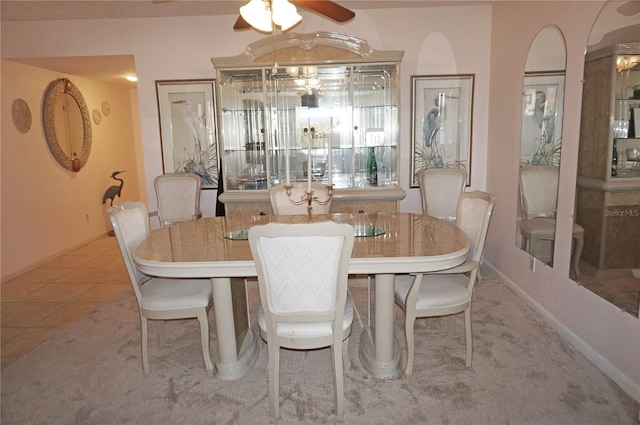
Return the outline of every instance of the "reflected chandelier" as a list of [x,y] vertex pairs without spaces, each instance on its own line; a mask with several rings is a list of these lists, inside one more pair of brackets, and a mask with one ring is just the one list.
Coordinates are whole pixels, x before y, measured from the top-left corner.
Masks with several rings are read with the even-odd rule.
[[302,18],[297,12],[296,7],[287,0],[251,0],[245,5],[240,8],[240,14],[245,21],[258,30],[270,33],[273,29],[272,22],[276,25],[280,26],[282,31],[286,31],[300,22]]
[[617,71],[620,72],[626,71],[635,67],[640,64],[640,56],[619,56],[617,59]]

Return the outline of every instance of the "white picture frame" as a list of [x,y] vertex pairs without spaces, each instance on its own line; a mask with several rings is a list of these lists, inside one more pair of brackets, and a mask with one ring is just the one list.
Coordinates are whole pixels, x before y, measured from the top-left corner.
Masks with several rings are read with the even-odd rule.
[[218,185],[219,155],[218,157],[215,87],[215,79],[208,80],[156,80],[156,88],[158,104],[164,173],[181,173],[190,172],[201,176],[201,189],[216,189]]
[[564,93],[565,75],[563,71],[554,73],[538,73],[526,74],[524,78],[521,132],[520,166],[537,165],[547,165],[560,166],[564,101]]
[[410,182],[412,188],[419,187],[418,174],[423,170],[429,168],[458,167],[467,170],[467,181],[466,186],[470,186],[471,172],[471,147],[474,81],[475,74],[411,76],[412,86],[411,96],[412,100],[411,126],[412,130],[411,153],[411,173]]

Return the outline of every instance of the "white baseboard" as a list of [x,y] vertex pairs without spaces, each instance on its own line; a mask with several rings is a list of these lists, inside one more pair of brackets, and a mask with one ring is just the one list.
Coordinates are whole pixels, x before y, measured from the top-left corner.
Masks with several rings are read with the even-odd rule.
[[[611,364],[608,360],[595,350],[547,311],[542,305],[532,298],[517,285],[498,270],[486,260],[482,264],[493,273],[497,278],[514,292],[518,296],[543,317],[546,322],[564,338],[572,344],[575,348],[595,365],[600,370],[611,379],[615,382],[636,401],[640,402],[640,384],[636,383],[628,376],[623,373],[617,368]],[[640,420],[640,411],[638,420]]]

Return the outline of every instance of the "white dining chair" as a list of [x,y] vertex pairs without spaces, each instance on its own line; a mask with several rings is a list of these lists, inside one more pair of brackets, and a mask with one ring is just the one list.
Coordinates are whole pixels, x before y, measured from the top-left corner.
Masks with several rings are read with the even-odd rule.
[[157,198],[158,205],[158,209],[157,213],[162,227],[171,225],[181,221],[186,221],[198,218],[202,215],[199,208],[200,200],[201,179],[198,175],[191,173],[168,173],[157,176],[154,180],[154,186]]
[[463,193],[467,180],[467,172],[461,168],[428,168],[419,172],[418,179],[422,201],[422,205],[423,213],[438,218],[450,220],[455,220],[458,196]]
[[[270,188],[269,193],[271,208],[274,215],[294,215],[307,214],[307,203],[303,203],[295,206],[291,201],[300,201],[305,192],[308,188],[308,182],[292,182],[291,197],[287,196],[285,185],[281,184],[275,185]],[[312,182],[311,187],[315,196],[321,201],[329,200],[324,204],[312,203],[312,213],[313,215],[330,213],[332,199],[327,196],[326,185],[319,182]]]
[[466,347],[466,366],[471,367],[472,357],[471,303],[492,211],[496,197],[484,192],[474,191],[461,194],[458,200],[456,216],[456,225],[469,237],[470,247],[467,261],[459,266],[439,272],[404,275],[397,275],[395,281],[395,302],[405,311],[405,322],[404,326],[407,349],[407,360],[404,371],[406,375],[411,375],[415,353],[414,334],[414,325],[416,318],[449,316],[450,335],[453,333],[454,315],[464,312]]
[[[520,223],[520,230],[522,238],[521,248],[536,258],[541,258],[540,241],[549,241],[554,244],[556,228],[556,213],[559,178],[559,166],[525,166],[520,169],[519,180],[520,203],[522,215]],[[573,223],[572,238],[574,242],[573,264],[577,279],[581,276],[579,265],[584,243],[584,228],[577,223]]]
[[212,305],[212,287],[209,279],[182,279],[160,278],[145,275],[136,268],[133,258],[135,250],[141,242],[149,236],[150,231],[147,207],[143,203],[127,201],[115,207],[110,208],[108,212],[138,305],[141,323],[141,337],[143,369],[145,374],[149,374],[148,345],[148,319],[157,321],[158,335],[160,346],[164,345],[164,320],[197,318],[200,324],[203,354],[207,372],[211,378],[213,374],[213,365],[211,361],[209,349],[209,328],[207,312]]
[[268,361],[269,413],[276,419],[279,415],[279,356],[280,348],[303,350],[331,347],[331,360],[333,372],[335,411],[338,416],[343,413],[344,396],[343,369],[349,370],[348,344],[353,318],[353,302],[347,291],[348,269],[354,242],[354,229],[350,224],[327,221],[315,223],[295,224],[271,223],[251,227],[248,232],[249,244],[257,269],[260,298],[258,321],[261,335],[267,342],[269,357]]

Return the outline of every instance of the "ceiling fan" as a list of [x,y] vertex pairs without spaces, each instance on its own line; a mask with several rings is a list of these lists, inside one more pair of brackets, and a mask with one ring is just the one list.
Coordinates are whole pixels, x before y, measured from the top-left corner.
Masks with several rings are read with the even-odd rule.
[[[332,1],[324,0],[288,0],[292,4],[307,9],[340,23],[349,21],[355,17],[355,13],[352,11]],[[235,23],[233,28],[236,30],[242,30],[251,28],[251,25],[241,16],[239,16]]]

